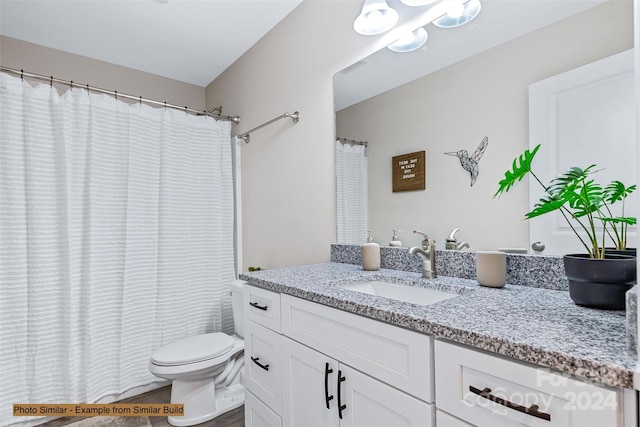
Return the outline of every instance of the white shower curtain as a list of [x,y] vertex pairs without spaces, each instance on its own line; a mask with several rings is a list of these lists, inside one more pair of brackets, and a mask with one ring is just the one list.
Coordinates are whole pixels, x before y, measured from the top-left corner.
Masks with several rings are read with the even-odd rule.
[[367,159],[365,155],[365,146],[344,144],[336,140],[336,173],[337,195],[337,243],[354,244],[361,244],[366,242],[368,223],[368,188]]
[[61,96],[48,85],[33,86],[0,72],[0,376],[0,426],[25,421],[25,417],[11,417],[11,403],[86,403],[158,380],[147,369],[152,350],[180,338],[205,332],[233,330],[228,285],[234,278],[234,222],[230,124],[169,109],[127,104],[106,95],[90,94],[77,87]]

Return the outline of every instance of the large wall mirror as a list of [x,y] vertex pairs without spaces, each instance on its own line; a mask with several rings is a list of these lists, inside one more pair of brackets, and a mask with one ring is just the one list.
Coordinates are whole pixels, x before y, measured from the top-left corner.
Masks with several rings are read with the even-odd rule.
[[[368,196],[367,206],[368,224],[377,242],[388,245],[394,229],[404,230],[397,235],[405,247],[420,244],[420,237],[410,232],[416,228],[434,237],[438,248],[444,248],[445,239],[453,229],[458,228],[457,240],[469,242],[472,250],[494,250],[500,248],[530,248],[529,223],[523,218],[530,205],[528,185],[521,183],[501,198],[493,199],[498,183],[514,158],[529,147],[529,87],[533,84],[633,48],[633,0],[516,0],[483,0],[480,15],[467,25],[452,30],[426,25],[429,37],[425,46],[411,53],[396,53],[384,48],[335,75],[336,137],[367,142]],[[417,191],[392,192],[391,157],[426,150],[426,189]],[[471,186],[471,173],[463,169],[458,158],[444,153],[465,150],[471,155],[486,136],[489,143],[478,164],[478,177]],[[628,147],[620,149],[620,154],[635,159],[635,135],[630,135]],[[584,152],[574,160],[581,163],[590,155]],[[543,144],[541,150],[556,150],[551,144]],[[548,249],[545,254],[562,253]],[[598,163],[598,157],[589,162]]]

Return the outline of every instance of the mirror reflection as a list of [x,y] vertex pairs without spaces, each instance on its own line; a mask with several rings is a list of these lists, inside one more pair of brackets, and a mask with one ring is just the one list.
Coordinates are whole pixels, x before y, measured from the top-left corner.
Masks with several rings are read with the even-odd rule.
[[[416,246],[422,239],[411,230],[424,231],[436,240],[437,249],[444,249],[446,237],[458,227],[457,240],[469,242],[472,250],[494,250],[500,248],[530,249],[530,244],[529,223],[523,219],[530,206],[528,186],[524,182],[505,197],[493,199],[498,183],[515,157],[529,147],[529,85],[633,48],[633,4],[631,0],[588,1],[484,0],[480,15],[467,26],[444,30],[427,24],[428,40],[423,47],[411,53],[397,53],[385,48],[336,74],[336,137],[369,143],[365,150],[368,190],[365,213],[358,214],[359,221],[372,230],[375,241],[387,246],[396,231],[403,246]],[[392,157],[422,151],[426,152],[425,191],[392,192]],[[471,158],[486,136],[487,144],[476,165],[477,175],[473,186],[471,173],[460,160],[465,151]],[[364,243],[367,234],[345,240],[337,239],[344,243]],[[635,159],[635,147],[631,136],[626,157]],[[547,247],[545,254],[562,253]],[[337,218],[347,218],[348,207]]]

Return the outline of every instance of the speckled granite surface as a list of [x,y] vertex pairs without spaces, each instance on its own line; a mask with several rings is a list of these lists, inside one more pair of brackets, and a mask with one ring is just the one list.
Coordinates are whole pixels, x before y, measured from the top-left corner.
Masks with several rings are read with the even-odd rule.
[[[560,371],[584,379],[594,380],[606,385],[633,388],[633,374],[637,362],[627,354],[625,311],[606,311],[579,307],[572,302],[567,292],[508,284],[502,289],[483,288],[471,280],[447,277],[430,280],[421,279],[421,273],[384,269],[374,272],[363,271],[359,265],[332,262],[243,274],[239,277],[251,284],[275,291],[285,293],[403,327]],[[344,289],[343,285],[368,280],[382,280],[402,283],[407,285],[434,288],[458,294],[459,296],[428,306],[406,303]]]
[[637,314],[638,292],[638,286],[636,285],[626,293],[626,307],[627,329],[627,350],[630,355],[637,356],[638,332]]
[[[521,255],[517,254],[507,254],[507,282],[518,285],[568,291],[568,282],[564,273],[562,256]],[[476,279],[475,252],[471,251],[443,250],[437,250],[437,262],[436,271],[438,275],[469,279]],[[381,268],[415,272],[421,272],[422,266],[422,258],[418,255],[409,255],[407,247],[395,247],[381,246]],[[334,262],[361,265],[361,247],[357,245],[331,244],[331,261]]]

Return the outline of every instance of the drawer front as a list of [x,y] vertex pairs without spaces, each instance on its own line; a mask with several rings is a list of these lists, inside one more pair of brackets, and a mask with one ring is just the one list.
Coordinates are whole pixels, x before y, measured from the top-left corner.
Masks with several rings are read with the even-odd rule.
[[255,322],[278,333],[281,331],[280,322],[280,293],[274,292],[248,285],[244,285],[243,292],[245,318]]
[[432,376],[432,337],[397,327],[381,322],[287,295],[282,295],[282,332],[291,338],[349,365],[357,367],[360,371],[391,385],[426,402],[432,402],[433,391]]
[[282,419],[251,393],[245,393],[245,427],[282,427]]
[[623,426],[623,403],[621,391],[585,383],[537,367],[436,339],[435,346],[436,407],[477,426],[528,426],[597,427]]
[[249,320],[245,326],[245,384],[247,389],[273,410],[276,414],[281,415],[282,401],[282,361],[281,340],[282,336]]

